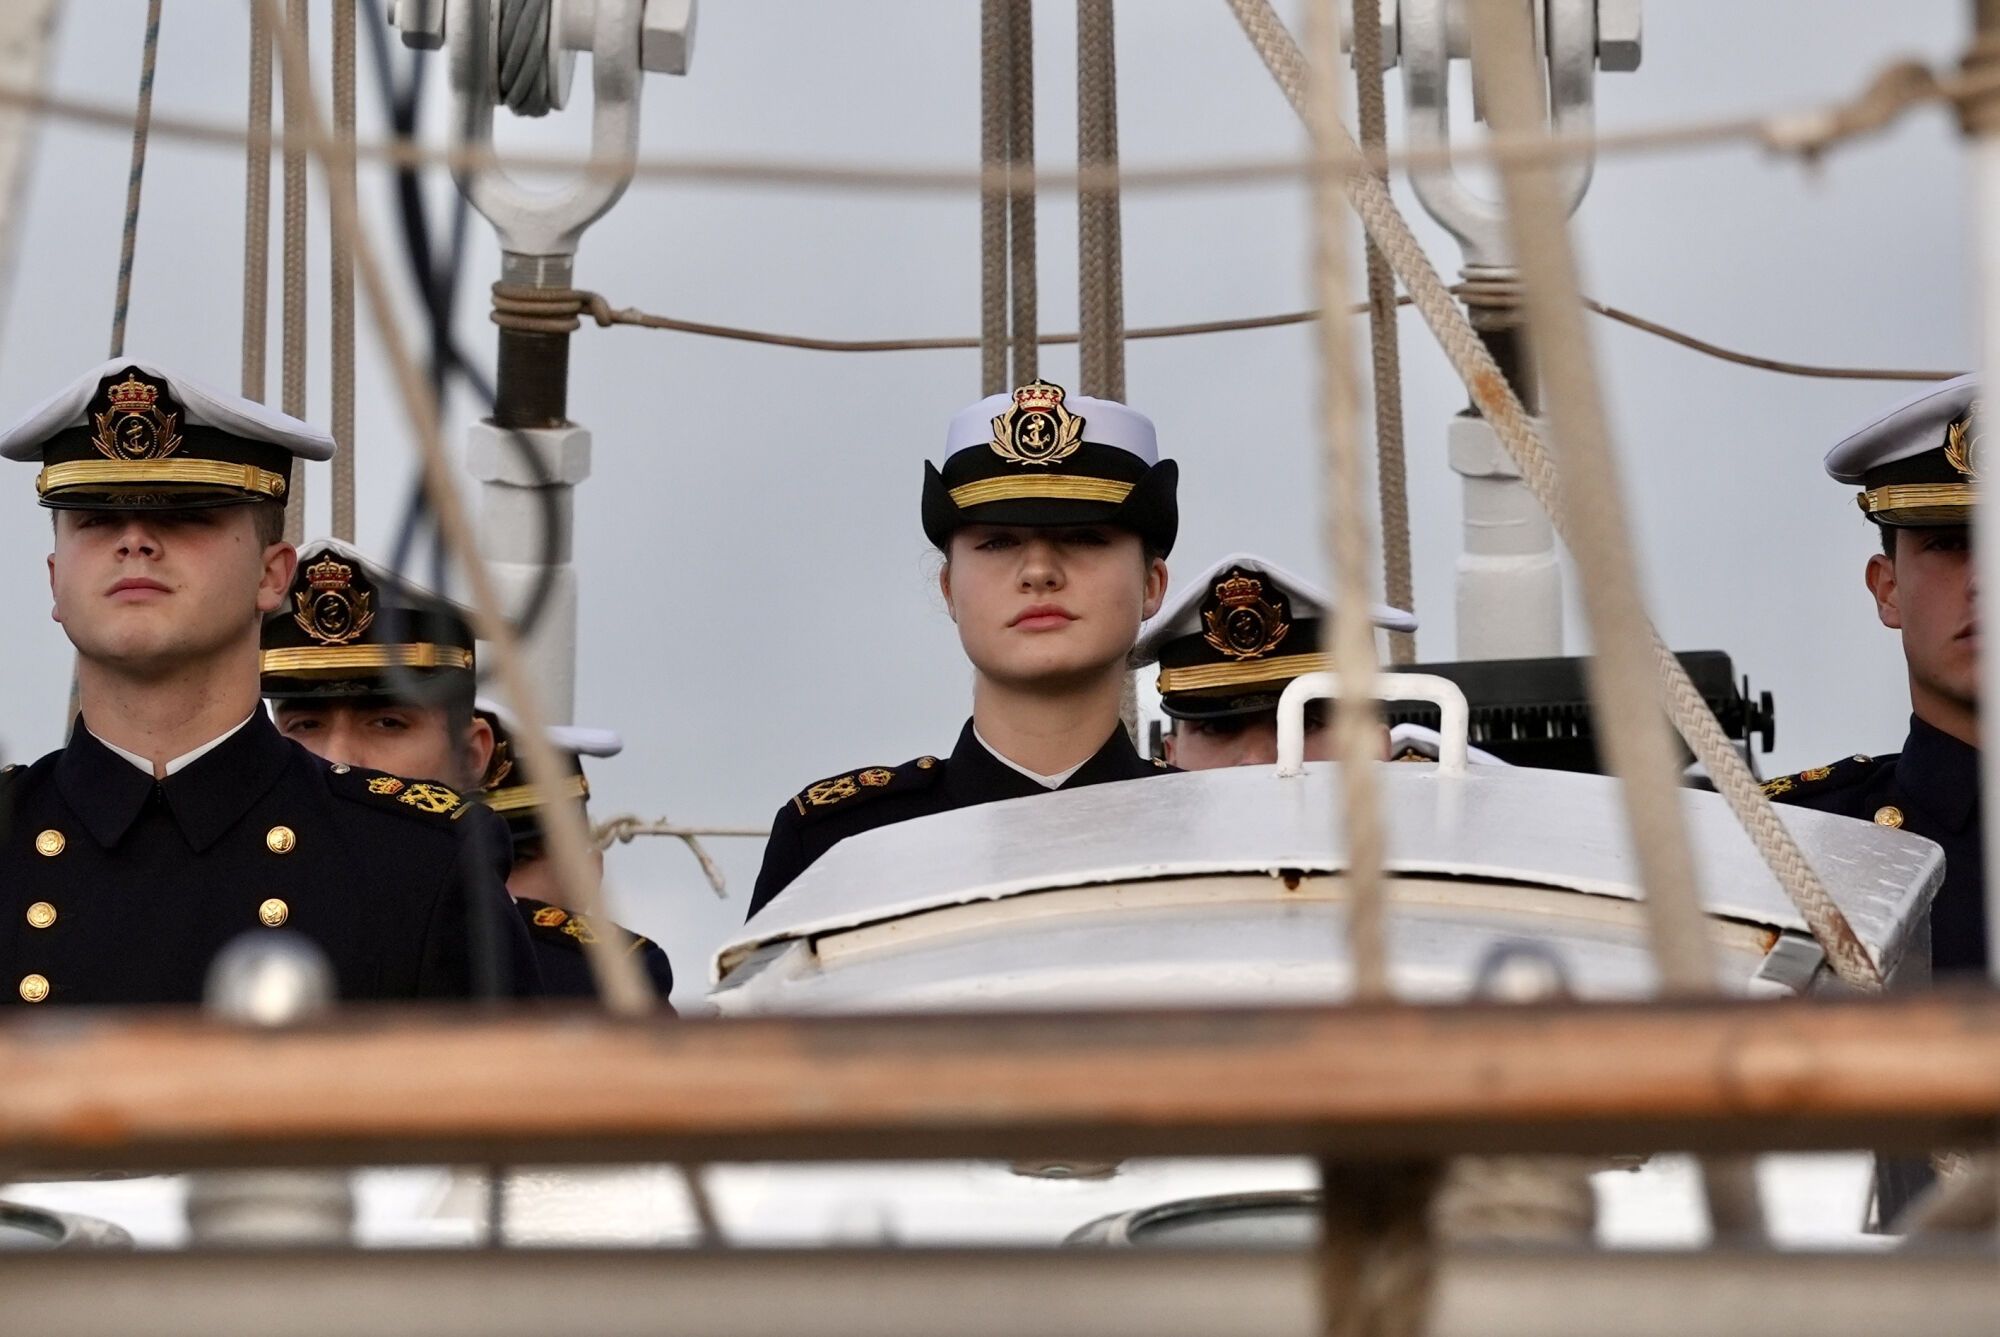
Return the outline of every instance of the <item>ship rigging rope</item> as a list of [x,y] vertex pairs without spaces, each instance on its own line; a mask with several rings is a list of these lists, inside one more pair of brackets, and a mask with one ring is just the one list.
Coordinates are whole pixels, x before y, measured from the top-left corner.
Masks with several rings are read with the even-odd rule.
[[[1382,182],[1367,171],[1345,171],[1349,201],[1386,254],[1486,420],[1492,426],[1536,498],[1567,543],[1571,528],[1552,463],[1532,419],[1424,252]],[[1775,812],[1682,666],[1653,629],[1649,629],[1664,704],[1675,725],[1708,772],[1783,890],[1802,914],[1837,977],[1852,987],[1875,992],[1882,984],[1879,969]],[[1266,0],[1228,0],[1233,12],[1287,98],[1304,114],[1305,59]],[[1336,126],[1337,138],[1326,149],[1358,159],[1361,150]]]
[[[331,530],[335,538],[351,543],[355,536],[355,334],[353,257],[346,238],[336,235],[330,239],[330,300],[331,430],[338,447],[332,463]],[[331,161],[327,188],[353,199],[356,187],[356,169],[352,153],[356,138],[356,0],[333,0],[332,31],[332,62],[335,130],[344,151]]]
[[1007,133],[1006,105],[1009,68],[1005,38],[1009,0],[982,0],[981,73],[981,336],[976,342],[982,353],[981,396],[1001,393],[1006,387],[1008,361],[1007,330],[1007,194],[993,179],[1006,151]]
[[[425,373],[408,349],[395,300],[352,197],[329,192],[330,229],[351,247],[359,284],[419,449],[425,489],[442,543],[466,576],[475,633],[489,643],[503,694],[521,727],[514,732],[529,783],[553,782],[565,772],[548,737],[546,715],[525,664],[518,632],[503,615],[492,577],[478,550],[473,524],[457,485],[456,468],[442,437],[437,403]],[[288,25],[275,0],[253,0],[279,38],[288,103],[299,108],[302,143],[311,143],[323,166],[332,167],[342,154],[337,138],[327,134],[310,93],[310,64],[302,32]],[[547,847],[560,888],[584,914],[603,918],[601,888],[589,872],[590,836],[580,813],[559,804],[545,813]],[[616,934],[600,933],[583,941],[585,956],[605,1007],[616,1015],[639,1015],[650,1011],[656,1000],[649,979]]]
[[1037,206],[1034,127],[1034,73],[1032,0],[1010,0],[1010,17],[1007,33],[1009,75],[1006,170],[1008,183],[1010,318],[1012,382],[1021,385],[1039,377]]
[[546,116],[553,106],[551,74],[548,61],[551,0],[498,0],[499,55],[498,90],[505,105],[516,114],[528,117]]
[[[1398,306],[1394,274],[1376,242],[1364,237],[1377,459],[1377,476],[1385,600],[1391,606],[1415,614],[1415,608],[1398,334]],[[1357,90],[1357,119],[1362,147],[1372,156],[1387,151],[1387,114],[1382,59],[1381,4],[1375,0],[1355,0],[1350,9],[1353,16],[1353,60]],[[1391,663],[1400,667],[1417,662],[1415,631],[1391,631],[1388,636]],[[1377,173],[1387,183],[1386,168]]]
[[[1380,727],[1370,703],[1378,694],[1374,632],[1371,618],[1369,532],[1360,431],[1361,394],[1350,325],[1344,321],[1317,322],[1322,479],[1321,534],[1326,563],[1335,576],[1335,614],[1325,632],[1343,696],[1333,716],[1335,753],[1340,761],[1340,824],[1346,841],[1348,896],[1347,931],[1354,1000],[1368,1002],[1393,1001],[1388,956],[1383,865],[1386,853],[1376,760]],[[1349,259],[1341,182],[1324,174],[1314,184],[1312,276],[1323,309],[1347,308]],[[1308,11],[1308,38],[1316,57],[1303,111],[1315,148],[1326,147],[1341,130],[1340,83],[1335,71],[1336,29],[1333,0],[1315,0]]]
[[[1116,179],[1123,190],[1185,189],[1295,180],[1323,171],[1339,174],[1510,161],[1553,163],[1578,158],[1684,150],[1740,143],[1813,162],[1848,142],[1882,131],[1910,110],[1939,103],[1968,116],[2000,96],[2000,64],[1977,64],[1947,75],[1904,60],[1883,68],[1860,93],[1842,101],[1765,113],[1565,136],[1491,136],[1479,144],[1367,154],[1358,150],[1333,162],[1295,155],[1121,170]],[[655,156],[629,162],[556,151],[499,153],[477,144],[426,145],[399,135],[357,145],[356,159],[402,167],[444,166],[461,173],[503,169],[526,173],[549,171],[636,180],[891,191],[956,191],[1007,187],[1005,166],[981,171],[750,159]],[[158,115],[152,123],[153,134],[211,145],[241,146],[246,138],[261,148],[326,151],[333,142],[302,129],[249,131],[209,118]],[[130,131],[130,111],[101,101],[64,96],[33,85],[0,83],[0,105],[93,126]],[[1082,168],[1042,173],[1042,184],[1054,190],[1100,185],[1111,178],[1106,172]]]
[[1118,146],[1117,94],[1113,0],[1078,0],[1078,162],[1107,176],[1107,183],[1078,191],[1080,389],[1085,395],[1122,402],[1126,400],[1124,341],[1121,198],[1117,184]]
[[144,37],[141,71],[132,128],[131,156],[109,354],[113,358],[123,357],[140,209],[142,186],[148,146],[162,6],[162,0],[150,0]]
[[273,84],[271,36],[263,7],[251,5],[248,106],[246,115],[243,309],[241,339],[241,393],[257,403],[265,401],[268,327],[269,238],[271,211],[270,184],[270,130]]
[[[286,0],[284,41],[297,43],[301,56],[296,80],[290,60],[283,65],[283,114],[288,140],[282,157],[281,365],[281,410],[289,416],[304,420],[307,410],[307,311],[308,205],[307,148],[295,138],[305,122],[311,92],[309,81],[309,0]],[[307,485],[306,470],[302,462],[294,467],[286,503],[285,539],[295,545],[303,542]]]
[[[1650,630],[1603,397],[1583,319],[1576,262],[1568,237],[1568,210],[1549,168],[1515,164],[1500,174],[1508,225],[1521,276],[1517,288],[1537,350],[1551,433],[1571,509],[1566,517],[1594,651],[1587,664],[1593,715],[1603,730],[1606,756],[1619,788],[1645,894],[1641,904],[1661,994],[1688,996],[1713,995],[1719,986],[1693,852],[1679,796],[1680,767],[1668,723],[1654,707],[1659,684],[1647,657]],[[1530,13],[1521,3],[1496,2],[1473,5],[1470,12],[1489,113],[1497,127],[1522,133],[1540,124],[1544,94]],[[1741,1237],[1761,1232],[1761,1214],[1746,1164],[1706,1158],[1701,1165],[1709,1212],[1715,1233]]]
[[[860,353],[981,349],[981,337],[957,336],[874,339],[832,339],[687,320],[628,307],[614,307],[608,299],[592,291],[496,285],[494,322],[510,328],[548,332],[575,331],[586,311],[601,328],[622,325],[810,351]],[[1778,359],[1736,351],[1596,299],[1584,298],[1584,306],[1600,316],[1721,361],[1780,374],[1810,378],[1924,382],[1947,380],[1964,373],[1948,370],[1832,366]],[[1308,323],[1318,319],[1319,311],[1312,309],[1247,317],[1130,328],[1124,332],[1129,341],[1259,330]],[[1079,332],[1043,333],[1039,341],[1044,347],[1078,343]],[[1449,290],[1469,302],[1481,299],[1467,284]],[[1366,303],[1348,307],[1349,315],[1367,314]],[[1397,297],[1398,306],[1412,305],[1412,298],[1406,294]]]

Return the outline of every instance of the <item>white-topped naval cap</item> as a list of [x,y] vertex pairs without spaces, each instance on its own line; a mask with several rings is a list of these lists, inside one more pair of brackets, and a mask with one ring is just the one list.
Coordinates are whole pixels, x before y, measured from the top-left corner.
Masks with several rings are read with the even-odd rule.
[[[1442,746],[1442,736],[1437,729],[1413,723],[1400,723],[1391,727],[1390,734],[1389,756],[1392,761],[1438,760]],[[1490,752],[1476,747],[1468,747],[1468,761],[1473,764],[1500,766],[1512,765]]]
[[[1120,402],[1088,396],[1064,393],[1063,404],[1067,411],[1083,420],[1082,441],[1122,449],[1137,457],[1150,466],[1160,462],[1155,424],[1146,415]],[[988,446],[995,438],[994,420],[1015,405],[1012,391],[991,395],[959,411],[949,422],[941,453],[932,461],[941,469],[949,458],[965,449]]]
[[365,570],[372,579],[391,584],[403,596],[440,605],[470,626],[473,620],[471,610],[460,601],[442,594],[394,569],[385,561],[363,551],[352,544],[334,537],[324,536],[304,541],[296,547],[300,557],[295,583],[302,582],[309,558],[328,552]]
[[275,445],[305,460],[324,461],[335,453],[336,443],[328,432],[258,402],[220,390],[147,359],[126,356],[101,363],[40,404],[0,436],[0,457],[24,461],[40,461],[45,443],[60,431],[89,425],[86,410],[106,379],[130,367],[166,383],[185,415],[185,425],[206,427],[245,439]]
[[1824,460],[1826,472],[1838,482],[1863,484],[1866,472],[1943,446],[1948,426],[1972,409],[1978,397],[1979,377],[1970,373],[1927,387],[1851,432],[1829,451]]
[[[1162,645],[1180,638],[1204,633],[1201,610],[1218,581],[1234,567],[1260,575],[1289,599],[1294,619],[1328,617],[1335,601],[1325,590],[1275,562],[1255,554],[1239,552],[1221,558],[1171,594],[1158,613],[1143,625],[1134,651],[1134,662],[1141,665],[1157,661]],[[1377,626],[1390,631],[1415,631],[1419,623],[1413,614],[1378,602],[1370,607],[1370,620]]]
[[[622,737],[613,730],[568,724],[556,724],[548,727],[545,737],[558,751],[584,757],[605,758],[617,755],[625,749]],[[519,730],[513,714],[495,699],[482,696],[475,700],[475,709],[496,718],[511,733]]]

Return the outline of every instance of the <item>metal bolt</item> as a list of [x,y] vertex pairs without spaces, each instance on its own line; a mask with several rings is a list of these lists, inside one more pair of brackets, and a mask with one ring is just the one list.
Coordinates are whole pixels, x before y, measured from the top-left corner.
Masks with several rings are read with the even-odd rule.
[[1641,62],[1642,28],[1642,0],[1598,0],[1597,15],[1597,50],[1600,69],[1606,72],[1630,72],[1638,69]]
[[696,13],[696,0],[647,0],[643,11],[640,56],[641,67],[648,72],[681,75],[688,73],[693,44]]
[[404,44],[412,49],[427,50],[441,49],[445,40],[445,0],[391,0],[388,17],[390,24],[401,32]]

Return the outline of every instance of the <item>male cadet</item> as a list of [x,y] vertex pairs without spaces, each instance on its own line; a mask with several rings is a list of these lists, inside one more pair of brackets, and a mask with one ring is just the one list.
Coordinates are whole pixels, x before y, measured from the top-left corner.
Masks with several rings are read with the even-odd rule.
[[[555,788],[529,783],[514,756],[513,727],[496,703],[481,700],[476,709],[491,726],[496,742],[479,799],[505,819],[513,842],[514,864],[507,884],[536,944],[546,992],[559,996],[595,996],[596,985],[583,949],[597,931],[567,898],[546,852],[543,816],[552,802],[573,804],[588,828],[589,787],[580,758],[607,758],[623,752],[623,740],[613,731],[573,726],[551,726],[546,734],[567,772]],[[673,974],[667,954],[649,939],[631,934],[628,950],[637,953],[662,1000],[672,992]],[[592,849],[590,874],[601,882],[604,861],[602,850]]]
[[198,1003],[214,955],[237,936],[282,927],[312,940],[328,956],[342,1000],[456,996],[532,985],[532,958],[479,836],[505,839],[491,815],[425,786],[324,764],[280,735],[258,704],[259,617],[284,602],[297,554],[280,536],[293,458],[327,459],[335,443],[316,428],[142,361],[118,359],[96,368],[0,438],[0,456],[41,462],[36,490],[54,513],[54,551],[47,561],[55,617],[76,649],[80,712],[64,748],[0,778],[0,960],[8,1003]]
[[[394,772],[368,782],[376,790],[405,800],[416,792],[456,804],[477,793],[500,753],[496,719],[475,709],[476,667],[474,636],[467,615],[453,603],[379,567],[351,546],[328,538],[307,543],[283,603],[265,620],[262,638],[262,689],[272,703],[279,731],[326,761]],[[506,918],[529,938],[543,993],[592,993],[587,973],[579,977],[581,944],[535,918],[543,904],[516,900]],[[494,855],[505,870],[512,830],[501,837]]]
[[[1164,741],[1166,761],[1182,769],[1197,770],[1276,762],[1276,709],[1279,696],[1294,677],[1333,668],[1331,657],[1319,649],[1332,600],[1323,591],[1267,559],[1240,552],[1221,559],[1174,595],[1143,630],[1134,656],[1137,664],[1160,663],[1158,686],[1163,712],[1174,722]],[[1333,746],[1322,701],[1306,703],[1306,760],[1330,760]],[[1374,625],[1393,631],[1414,631],[1417,619],[1407,612],[1377,604],[1370,612]]]
[[1927,390],[1847,437],[1826,456],[1825,468],[1836,481],[1861,485],[1860,509],[1880,530],[1882,552],[1869,558],[1864,576],[1882,625],[1900,631],[1914,713],[1901,753],[1878,757],[1857,756],[1769,781],[1764,790],[1777,802],[1798,804],[1915,832],[1941,845],[1947,858],[1945,880],[1931,910],[1932,965],[1938,975],[1985,971],[1987,959],[1979,790],[1979,629],[1971,529],[1977,471],[1976,378],[1966,375]]

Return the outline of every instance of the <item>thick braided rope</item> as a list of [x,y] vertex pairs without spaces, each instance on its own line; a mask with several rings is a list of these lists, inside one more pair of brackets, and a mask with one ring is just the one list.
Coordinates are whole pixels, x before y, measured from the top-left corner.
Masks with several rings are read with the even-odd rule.
[[[1122,270],[1119,194],[1115,182],[1079,191],[1079,282],[1080,383],[1083,394],[1121,401],[1126,400],[1123,347]],[[1118,159],[1115,40],[1113,0],[1078,0],[1078,158],[1083,167],[1115,172]]]
[[1018,385],[1038,378],[1038,303],[1034,129],[1034,80],[1032,0],[1011,0],[1008,38],[1010,50],[1010,93],[1007,155],[1009,171],[1009,236],[1011,299],[1012,381]]
[[[283,153],[281,410],[290,416],[304,418],[307,404],[307,249],[308,203],[307,154],[302,142],[290,140],[304,125],[311,89],[288,78],[283,80],[284,124],[290,144]],[[285,538],[296,545],[304,539],[306,480],[303,463],[294,467],[286,505]],[[285,20],[290,38],[309,49],[309,0],[287,0]]]
[[123,356],[124,350],[143,181],[151,122],[162,0],[150,0],[143,45],[142,65],[134,117],[126,208],[124,216],[109,357]]
[[[1372,708],[1378,668],[1370,620],[1368,526],[1360,429],[1360,390],[1349,323],[1336,319],[1317,322],[1320,383],[1323,548],[1335,581],[1335,612],[1326,633],[1346,701],[1334,714],[1335,755],[1341,760],[1341,821],[1347,843],[1348,933],[1354,999],[1374,1001],[1392,998],[1387,948],[1383,868],[1385,850],[1376,765],[1379,730]],[[1341,311],[1349,302],[1346,210],[1339,180],[1322,172],[1313,181],[1315,295],[1322,310]],[[1308,12],[1313,51],[1323,58],[1308,86],[1307,125],[1315,145],[1328,145],[1341,131],[1340,84],[1336,73],[1334,0],[1315,0]]]
[[265,399],[269,265],[270,193],[270,143],[259,138],[269,135],[273,94],[271,37],[261,7],[251,7],[250,76],[246,118],[244,260],[241,338],[241,394],[260,403]]
[[[1655,708],[1657,677],[1646,656],[1649,639],[1636,558],[1631,554],[1618,469],[1584,320],[1576,266],[1567,235],[1567,207],[1548,168],[1518,163],[1507,166],[1501,182],[1525,299],[1565,475],[1590,502],[1569,516],[1594,651],[1589,667],[1591,698],[1620,792],[1646,895],[1642,905],[1661,991],[1689,995],[1713,994],[1717,987],[1716,965],[1679,794],[1678,762],[1667,722]],[[1489,115],[1499,132],[1530,133],[1541,123],[1544,94],[1530,13],[1517,3],[1476,5],[1471,14]],[[1710,1217],[1718,1234],[1742,1236],[1761,1232],[1761,1211],[1745,1164],[1708,1161],[1702,1164]]]
[[[1379,246],[1370,238],[1365,243],[1382,556],[1385,600],[1393,607],[1415,612],[1400,372],[1396,278]],[[1353,53],[1357,90],[1357,117],[1362,145],[1373,155],[1385,154],[1388,137],[1382,54],[1381,0],[1355,0],[1353,7]],[[1401,666],[1417,662],[1415,632],[1391,632],[1388,637],[1391,663]],[[1386,181],[1386,165],[1378,173]]]
[[981,190],[980,237],[981,275],[981,395],[995,394],[1007,389],[1008,261],[1008,202],[1006,189],[994,180],[1006,157],[1011,65],[1008,16],[1012,0],[981,0],[981,95],[980,150],[984,183]]
[[[1349,201],[1382,251],[1488,422],[1567,543],[1567,515],[1552,465],[1534,424],[1398,211],[1385,184],[1367,171],[1344,171]],[[1653,629],[1648,628],[1668,715],[1722,794],[1776,879],[1805,919],[1835,974],[1852,988],[1880,989],[1881,974],[1766,798],[1682,666]],[[1285,96],[1304,114],[1305,58],[1266,0],[1227,0],[1234,13]],[[1360,149],[1342,129],[1326,151],[1349,163],[1360,157]]]
[[[355,325],[353,257],[347,237],[334,235],[330,247],[330,296],[331,430],[339,448],[332,462],[332,534],[340,540],[352,542],[355,535]],[[330,165],[328,188],[352,198],[355,190],[355,163],[352,153],[356,140],[356,0],[334,0],[332,19],[332,51],[335,131],[342,151]]]

